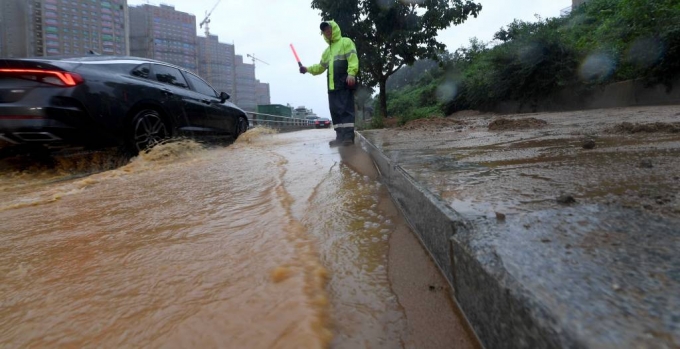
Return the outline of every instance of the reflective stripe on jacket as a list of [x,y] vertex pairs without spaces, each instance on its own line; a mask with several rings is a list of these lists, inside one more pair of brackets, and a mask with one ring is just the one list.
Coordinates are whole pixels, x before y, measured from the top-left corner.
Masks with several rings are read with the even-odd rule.
[[324,35],[324,40],[330,45],[323,53],[320,63],[308,67],[308,72],[314,75],[322,74],[328,68],[328,90],[331,91],[335,90],[346,89],[346,80],[348,75],[355,76],[358,74],[359,66],[359,62],[355,45],[352,40],[346,37],[342,37],[340,28],[336,22],[331,20],[326,22],[332,27],[332,37],[330,43]]

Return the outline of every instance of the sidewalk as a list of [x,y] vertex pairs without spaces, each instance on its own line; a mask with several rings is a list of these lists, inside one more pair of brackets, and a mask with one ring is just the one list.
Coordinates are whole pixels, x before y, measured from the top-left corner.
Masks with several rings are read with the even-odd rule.
[[445,119],[416,121],[397,129],[362,131],[359,140],[373,157],[393,197],[455,291],[459,303],[486,348],[675,348],[680,347],[680,106],[664,106],[502,116],[464,112]]

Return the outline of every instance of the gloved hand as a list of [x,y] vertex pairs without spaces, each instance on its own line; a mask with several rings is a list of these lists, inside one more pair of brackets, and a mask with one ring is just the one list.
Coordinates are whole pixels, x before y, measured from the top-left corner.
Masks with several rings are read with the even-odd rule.
[[307,69],[305,66],[300,66],[299,71],[302,75],[303,74],[307,73],[308,70]]
[[354,86],[356,81],[354,76],[348,75],[346,82],[349,87],[353,87]]

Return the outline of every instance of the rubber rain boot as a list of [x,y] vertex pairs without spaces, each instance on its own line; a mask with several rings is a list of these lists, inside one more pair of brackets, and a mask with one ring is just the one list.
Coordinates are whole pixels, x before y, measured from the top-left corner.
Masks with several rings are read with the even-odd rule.
[[340,130],[336,129],[335,132],[336,132],[336,136],[335,140],[330,141],[329,144],[330,147],[337,147],[341,145],[342,145]]

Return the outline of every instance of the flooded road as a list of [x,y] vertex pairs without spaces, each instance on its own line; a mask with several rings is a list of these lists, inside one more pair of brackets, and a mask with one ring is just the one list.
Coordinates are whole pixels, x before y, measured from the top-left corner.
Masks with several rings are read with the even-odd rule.
[[0,181],[3,196],[0,206],[0,348],[109,347],[357,348],[434,347],[440,346],[475,347],[455,311],[447,285],[393,206],[368,156],[358,149],[329,149],[326,143],[332,134],[325,129],[274,135],[253,129],[230,147],[208,149],[191,141],[162,145],[126,164],[106,153],[58,160],[55,168],[28,164],[3,164]]

